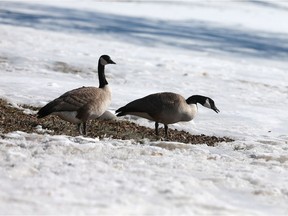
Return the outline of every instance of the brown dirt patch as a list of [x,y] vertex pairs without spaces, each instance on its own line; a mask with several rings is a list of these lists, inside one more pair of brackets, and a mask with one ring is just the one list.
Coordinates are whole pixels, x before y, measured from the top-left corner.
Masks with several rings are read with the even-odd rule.
[[[24,105],[19,109],[11,106],[5,101],[0,99],[0,133],[4,134],[14,131],[23,131],[29,133],[48,133],[54,135],[61,135],[78,136],[79,134],[76,125],[64,121],[55,116],[51,116],[41,119],[37,119],[35,115],[24,113],[24,109],[29,109],[37,112],[38,108]],[[95,120],[88,123],[88,136],[92,137],[120,139],[124,140],[133,139],[138,142],[141,142],[145,139],[156,141],[162,138],[156,136],[153,129],[138,125],[132,122],[116,120]],[[174,130],[170,128],[169,131],[169,141],[196,144],[206,144],[212,146],[220,142],[230,142],[235,140],[225,137],[207,136],[203,134],[199,135],[193,135],[187,132],[183,131]],[[159,133],[164,135],[164,129],[160,127]],[[47,130],[43,131],[39,130],[39,127]]]

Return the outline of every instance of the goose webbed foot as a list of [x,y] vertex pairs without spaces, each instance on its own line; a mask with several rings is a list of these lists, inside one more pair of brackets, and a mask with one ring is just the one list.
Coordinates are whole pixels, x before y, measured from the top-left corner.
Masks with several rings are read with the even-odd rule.
[[77,126],[78,130],[81,135],[85,135],[86,137],[87,133],[87,126],[86,122],[81,122],[83,123],[78,123]]
[[168,137],[161,137],[160,140],[163,141],[170,141]]

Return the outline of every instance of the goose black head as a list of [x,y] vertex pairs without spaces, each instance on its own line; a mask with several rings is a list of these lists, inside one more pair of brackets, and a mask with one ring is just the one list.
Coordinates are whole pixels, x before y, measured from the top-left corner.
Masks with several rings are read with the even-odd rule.
[[199,103],[203,106],[210,109],[214,110],[216,113],[220,112],[216,106],[214,101],[210,98],[205,96],[198,95],[194,95],[190,97],[185,101],[189,104],[195,104]]
[[101,65],[106,66],[104,65],[111,64],[117,64],[109,57],[111,56],[106,55],[102,55],[99,60]]
[[215,103],[211,98],[207,97],[204,104],[202,104],[203,106],[209,108],[213,110],[217,113],[220,112],[219,110],[215,105]]

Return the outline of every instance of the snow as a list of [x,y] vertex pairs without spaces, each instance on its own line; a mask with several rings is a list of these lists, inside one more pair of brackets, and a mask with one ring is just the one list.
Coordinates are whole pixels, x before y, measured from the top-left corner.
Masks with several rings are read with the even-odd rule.
[[[120,140],[62,136],[52,136],[48,134],[29,134],[18,131],[0,136],[0,214],[130,214],[203,215],[207,214],[236,215],[287,215],[288,186],[287,157],[288,131],[287,125],[288,85],[287,67],[288,45],[286,22],[288,3],[271,1],[223,1],[215,3],[209,1],[105,2],[86,0],[81,3],[77,1],[0,1],[0,87],[0,97],[8,100],[15,106],[22,104],[41,106],[68,90],[82,86],[98,85],[96,72],[98,57],[108,53],[117,64],[106,66],[107,79],[112,90],[111,112],[133,100],[152,93],[166,91],[176,92],[186,97],[196,94],[206,95],[213,99],[220,110],[219,114],[200,106],[198,116],[192,122],[173,124],[171,128],[183,129],[191,133],[232,137],[237,141],[230,143],[220,143],[215,147],[159,141],[138,143],[132,140]],[[141,118],[130,118],[135,122],[153,128],[153,123]]]

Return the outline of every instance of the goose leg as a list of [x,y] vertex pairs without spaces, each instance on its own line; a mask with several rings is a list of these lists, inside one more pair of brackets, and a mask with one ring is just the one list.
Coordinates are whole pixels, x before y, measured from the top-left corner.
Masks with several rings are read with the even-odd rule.
[[155,122],[155,133],[157,137],[159,135],[158,130],[159,123],[157,122]]
[[87,135],[87,123],[85,122],[83,122],[83,129],[84,135]]
[[83,135],[82,128],[82,123],[78,123],[77,126],[77,128],[80,134]]
[[168,125],[164,125],[165,132],[165,136],[167,140],[168,138]]
[[83,123],[78,123],[77,126],[78,130],[81,135],[87,135],[87,126],[86,122],[81,122]]

